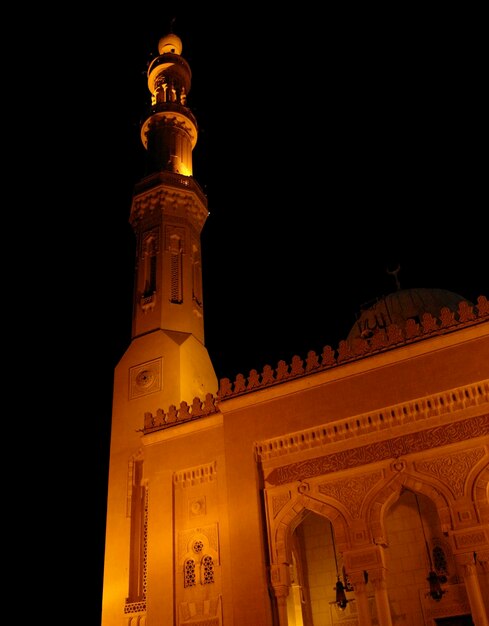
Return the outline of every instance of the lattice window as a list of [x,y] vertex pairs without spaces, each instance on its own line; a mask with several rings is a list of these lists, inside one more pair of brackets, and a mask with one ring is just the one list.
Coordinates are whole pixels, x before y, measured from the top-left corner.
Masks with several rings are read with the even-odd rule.
[[145,599],[146,595],[146,579],[147,541],[147,529],[148,497],[146,488],[143,482],[143,460],[137,460],[133,463],[132,472],[132,492],[130,500],[131,505],[130,516],[130,542],[129,565],[129,594],[127,599],[127,603],[131,603],[138,602]]
[[144,282],[143,297],[150,297],[156,290],[156,280],[157,258],[157,242],[154,235],[150,235],[145,240],[143,246],[144,272],[144,276],[143,280]]
[[214,576],[214,565],[212,557],[208,555],[203,557],[201,564],[201,583],[206,584],[215,583]]
[[195,562],[192,558],[185,561],[184,568],[184,587],[188,587],[195,586],[196,582],[195,566]]
[[170,268],[171,276],[170,299],[172,303],[182,304],[183,300],[182,267],[182,254],[181,241],[179,237],[172,235],[170,242]]
[[200,256],[200,252],[199,248],[194,245],[193,248],[193,260],[192,258],[193,266],[193,297],[197,304],[202,306],[202,272]]

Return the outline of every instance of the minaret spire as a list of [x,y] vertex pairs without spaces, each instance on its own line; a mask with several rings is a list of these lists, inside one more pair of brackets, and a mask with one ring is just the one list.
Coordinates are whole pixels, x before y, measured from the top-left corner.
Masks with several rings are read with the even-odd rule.
[[191,85],[191,71],[187,61],[181,56],[182,43],[178,35],[171,32],[159,40],[158,47],[159,54],[151,63],[147,71],[148,87],[151,93],[151,110],[141,129],[141,137],[144,147],[147,149],[150,161],[150,168],[154,171],[171,171],[188,176],[192,176],[192,152],[197,140],[197,121],[187,105],[187,98]]

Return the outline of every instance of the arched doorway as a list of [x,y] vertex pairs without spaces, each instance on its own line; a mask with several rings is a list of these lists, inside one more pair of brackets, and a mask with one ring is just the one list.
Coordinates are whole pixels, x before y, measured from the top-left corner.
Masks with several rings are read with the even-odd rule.
[[350,587],[345,580],[341,555],[335,549],[334,532],[330,519],[308,510],[292,533],[291,540],[292,565],[290,590],[287,599],[287,612],[288,626],[332,626],[351,612],[351,606],[347,605],[344,609],[339,609],[335,601],[335,592],[338,574],[345,583],[347,601],[354,599]]

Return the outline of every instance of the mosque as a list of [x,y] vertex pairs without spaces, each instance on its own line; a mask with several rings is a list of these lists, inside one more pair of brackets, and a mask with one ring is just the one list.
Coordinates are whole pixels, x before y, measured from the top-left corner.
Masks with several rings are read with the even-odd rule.
[[489,300],[482,294],[475,303],[444,289],[398,289],[363,311],[345,339],[333,346],[227,379],[218,380],[205,345],[200,236],[208,215],[207,198],[193,176],[192,153],[198,138],[197,122],[187,103],[192,71],[183,56],[181,39],[172,33],[161,38],[147,74],[152,107],[141,127],[141,139],[153,168],[135,187],[129,219],[137,242],[131,343],[115,368],[113,398],[102,611],[103,626],[489,626]]

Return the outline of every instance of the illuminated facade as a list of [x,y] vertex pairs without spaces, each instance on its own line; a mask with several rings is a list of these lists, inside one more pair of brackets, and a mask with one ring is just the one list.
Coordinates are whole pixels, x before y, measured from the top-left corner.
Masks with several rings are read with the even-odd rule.
[[483,295],[473,304],[446,290],[398,290],[363,313],[348,337],[331,347],[235,377],[218,381],[204,343],[200,234],[208,214],[206,197],[192,176],[192,152],[197,140],[197,124],[186,102],[192,76],[177,35],[171,34],[159,40],[159,53],[147,70],[152,109],[140,132],[155,172],[136,184],[130,218],[137,242],[132,341],[115,369],[108,496],[102,626],[436,626],[489,626],[489,302]]

